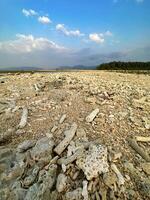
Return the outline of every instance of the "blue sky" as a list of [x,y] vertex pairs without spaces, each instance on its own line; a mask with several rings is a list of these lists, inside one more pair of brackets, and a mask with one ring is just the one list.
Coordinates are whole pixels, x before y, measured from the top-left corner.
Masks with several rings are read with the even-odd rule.
[[150,16],[149,12],[150,8],[150,0],[74,0],[5,0],[0,0],[0,66],[39,66],[48,67],[70,65],[96,65],[103,62],[107,62],[115,60],[125,60],[150,61]]

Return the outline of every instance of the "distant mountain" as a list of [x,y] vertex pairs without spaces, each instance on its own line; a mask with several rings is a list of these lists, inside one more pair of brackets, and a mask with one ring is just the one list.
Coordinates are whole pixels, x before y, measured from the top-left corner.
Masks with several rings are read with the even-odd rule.
[[89,66],[77,65],[75,66],[63,66],[50,68],[48,67],[43,68],[35,67],[28,67],[24,66],[20,67],[6,67],[0,68],[0,71],[9,71],[7,72],[16,71],[42,71],[57,70],[92,70],[96,69],[96,66]]
[[35,71],[44,70],[42,68],[34,67],[27,67],[24,66],[20,67],[7,67],[3,68],[5,67],[1,68],[0,67],[0,71]]
[[81,65],[78,65],[74,66],[61,66],[57,68],[57,70],[61,70],[62,69],[63,70],[68,69],[66,70],[70,69],[71,71],[71,69],[74,70],[72,69],[76,70],[74,69],[79,70],[92,70],[96,69],[96,66],[87,66]]

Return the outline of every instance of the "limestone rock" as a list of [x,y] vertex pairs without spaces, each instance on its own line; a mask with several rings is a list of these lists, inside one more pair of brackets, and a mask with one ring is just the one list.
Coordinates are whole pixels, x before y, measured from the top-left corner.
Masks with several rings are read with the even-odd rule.
[[90,123],[91,122],[93,121],[96,116],[99,112],[99,109],[98,108],[96,109],[89,114],[86,118],[86,122]]
[[62,115],[59,121],[60,124],[62,124],[65,120],[67,116],[65,113],[64,115]]
[[90,179],[97,177],[99,173],[100,174],[108,172],[107,152],[107,148],[99,144],[91,144],[88,151],[85,151],[85,152],[81,157],[77,159],[76,163],[79,168],[83,170],[83,171],[86,176],[87,180],[92,180]]
[[63,174],[59,174],[57,179],[56,188],[59,193],[64,191],[66,187],[67,181],[67,177]]

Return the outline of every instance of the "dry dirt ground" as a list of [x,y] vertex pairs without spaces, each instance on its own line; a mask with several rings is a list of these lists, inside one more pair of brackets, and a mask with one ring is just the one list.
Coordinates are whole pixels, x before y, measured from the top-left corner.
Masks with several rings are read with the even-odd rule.
[[[115,152],[116,156],[121,153],[117,159],[116,164],[125,180],[125,189],[123,197],[116,197],[116,199],[150,199],[150,160],[142,158],[137,149],[131,146],[126,138],[131,138],[135,139],[136,136],[141,136],[148,139],[146,142],[138,142],[138,147],[142,149],[149,157],[150,153],[150,128],[150,76],[142,74],[131,74],[100,71],[79,71],[75,72],[58,72],[36,73],[0,74],[0,125],[1,145],[10,148],[16,148],[18,144],[26,140],[39,139],[52,131],[56,145],[64,138],[63,132],[74,122],[85,131],[89,141],[97,141],[107,147],[110,152]],[[25,127],[21,129],[17,128],[21,118],[23,107],[26,107],[28,111],[27,123]],[[95,109],[99,109],[98,113],[90,123],[86,122],[86,117]],[[3,141],[3,138],[8,129],[14,130],[10,137]],[[58,123],[62,115],[67,115],[63,123]],[[56,126],[56,131],[51,129]],[[133,164],[132,169],[130,168],[130,164]],[[135,173],[138,174],[136,179]],[[99,199],[105,199],[101,197]]]

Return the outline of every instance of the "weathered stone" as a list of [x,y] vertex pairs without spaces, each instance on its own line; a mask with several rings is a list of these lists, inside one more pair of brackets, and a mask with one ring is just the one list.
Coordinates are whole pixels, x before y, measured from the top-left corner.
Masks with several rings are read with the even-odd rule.
[[15,182],[11,188],[12,189],[14,193],[14,197],[16,197],[13,199],[18,200],[24,200],[26,195],[27,191],[26,189],[21,188],[21,184],[18,180],[17,182]]
[[51,130],[51,133],[53,133],[59,128],[55,125],[54,125]]
[[59,193],[64,191],[66,188],[67,183],[67,179],[66,175],[63,174],[59,174],[57,179],[56,188]]
[[23,167],[25,163],[24,160],[25,162],[26,154],[21,153],[17,152],[16,151],[15,158],[15,163],[19,165],[21,167]]
[[18,127],[19,128],[21,129],[25,127],[27,123],[28,113],[28,109],[25,107],[23,107],[23,109],[21,119],[19,124]]
[[50,138],[44,137],[37,141],[36,145],[32,148],[31,153],[31,157],[34,159],[40,159],[41,157],[45,157],[51,155],[53,147],[54,147],[54,141]]
[[78,130],[77,128],[76,136],[79,138],[86,138],[86,133],[84,129],[83,128],[79,128]]
[[51,166],[48,170],[48,171],[43,170],[41,171],[40,171],[38,183],[36,183],[30,187],[25,198],[25,200],[50,200],[51,194],[51,190],[53,186],[56,181],[56,173],[57,167],[58,166],[55,165]]
[[62,124],[65,120],[67,116],[65,113],[64,115],[62,115],[59,121],[60,124]]
[[124,185],[125,181],[124,177],[123,176],[117,167],[113,162],[111,165],[111,168],[116,175],[117,177],[117,182],[119,186]]
[[88,200],[89,199],[88,194],[88,188],[87,190],[88,181],[86,180],[83,181],[83,186],[82,195],[84,200]]
[[65,138],[58,144],[54,150],[59,156],[65,149],[69,144],[73,138],[76,132],[77,128],[77,124],[75,123],[73,123],[70,129],[70,130],[65,131]]
[[22,143],[18,145],[17,150],[19,153],[22,153],[35,146],[36,142],[33,140],[27,140]]
[[103,175],[103,180],[105,184],[106,185],[110,188],[112,189],[115,184],[116,184],[117,180],[117,178],[115,174],[110,172],[106,173]]
[[87,180],[92,180],[90,179],[97,177],[99,173],[100,174],[108,172],[107,152],[107,148],[99,144],[91,144],[88,151],[85,152],[82,156],[77,159],[76,163],[79,168],[83,170],[83,171],[86,176]]
[[98,108],[94,110],[86,117],[86,122],[88,122],[89,123],[93,121],[96,116],[99,112],[99,109]]

